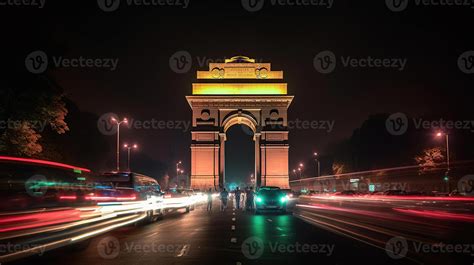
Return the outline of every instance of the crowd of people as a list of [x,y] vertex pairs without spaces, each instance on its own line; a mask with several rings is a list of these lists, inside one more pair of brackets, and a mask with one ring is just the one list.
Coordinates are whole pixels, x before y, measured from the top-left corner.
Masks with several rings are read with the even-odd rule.
[[[242,209],[250,211],[254,209],[254,199],[255,193],[252,187],[246,187],[245,190],[242,190],[238,187],[234,190],[230,192],[234,194],[235,206],[236,209]],[[226,211],[230,195],[226,188],[222,188],[219,194],[219,198],[221,203],[220,206],[220,211]],[[207,211],[210,212],[212,211],[213,195],[213,191],[210,187],[207,193]]]

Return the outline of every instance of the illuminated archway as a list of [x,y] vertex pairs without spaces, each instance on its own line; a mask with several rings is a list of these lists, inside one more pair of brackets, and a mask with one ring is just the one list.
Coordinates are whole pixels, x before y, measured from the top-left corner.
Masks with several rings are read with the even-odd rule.
[[225,183],[225,151],[226,131],[235,124],[243,124],[247,126],[253,131],[255,146],[255,179],[256,185],[278,186],[284,188],[289,187],[288,161],[288,143],[287,110],[293,100],[293,96],[287,96],[287,84],[274,81],[283,79],[283,71],[271,71],[271,63],[257,63],[252,59],[240,56],[227,60],[223,63],[211,63],[208,71],[197,71],[197,77],[202,82],[193,84],[193,95],[186,98],[192,110],[193,122],[191,153],[191,188],[202,189],[223,187]]

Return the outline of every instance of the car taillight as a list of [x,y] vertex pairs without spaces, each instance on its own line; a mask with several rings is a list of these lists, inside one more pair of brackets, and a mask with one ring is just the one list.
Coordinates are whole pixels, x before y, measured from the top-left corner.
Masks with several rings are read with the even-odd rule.
[[62,201],[70,201],[77,200],[77,194],[75,192],[59,191],[56,196],[57,196],[58,199]]
[[63,195],[59,196],[59,199],[62,200],[76,200],[77,198],[77,196],[75,195]]
[[90,193],[85,196],[85,200],[99,201],[103,202],[104,201],[130,201],[137,200],[138,197],[136,192],[132,192],[131,194],[126,194],[118,193],[109,195],[97,193]]

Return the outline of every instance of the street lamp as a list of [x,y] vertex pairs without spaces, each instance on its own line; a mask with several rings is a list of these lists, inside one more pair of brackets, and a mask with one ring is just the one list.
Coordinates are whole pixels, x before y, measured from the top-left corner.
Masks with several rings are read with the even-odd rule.
[[177,184],[179,188],[179,171],[180,173],[179,165],[183,164],[182,163],[182,161],[178,161],[176,164],[176,168]]
[[116,124],[117,126],[117,146],[116,163],[117,163],[116,167],[117,171],[120,171],[120,125],[123,123],[128,124],[128,122],[127,118],[122,119],[124,120],[118,121],[116,118],[112,117],[111,120],[111,122]]
[[131,154],[131,150],[132,148],[137,150],[138,146],[137,144],[132,145],[124,144],[124,148],[127,148],[128,150],[128,158],[127,162],[128,168],[129,173],[131,170],[130,166]]
[[[184,170],[182,170],[178,171],[181,173],[182,176],[184,174]],[[187,181],[185,178],[185,184],[187,187]],[[184,184],[183,187],[184,189]]]
[[315,152],[313,154],[315,158],[315,160],[317,164],[317,175],[319,178],[320,174],[320,162],[318,158],[318,154],[319,153]]
[[443,137],[441,136],[445,135],[446,144],[446,148],[447,150],[446,149],[447,163],[447,170],[449,173],[450,167],[450,159],[449,142],[449,134],[440,132],[439,132],[435,135],[438,137]]
[[450,163],[450,159],[449,142],[449,134],[447,133],[438,132],[436,135],[436,137],[442,137],[443,135],[445,136],[446,144],[446,148],[447,166],[447,170],[444,179],[446,181],[447,185],[448,193],[450,189],[449,184],[449,179]]
[[302,174],[301,170],[303,169],[299,168],[296,170],[298,170],[300,175],[300,180],[302,178]]

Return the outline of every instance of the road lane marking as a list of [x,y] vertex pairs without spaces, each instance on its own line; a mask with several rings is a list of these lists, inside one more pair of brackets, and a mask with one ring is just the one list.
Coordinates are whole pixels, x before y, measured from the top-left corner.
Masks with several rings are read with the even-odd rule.
[[233,237],[231,239],[231,243],[237,243],[237,238]]
[[235,212],[232,214],[235,215]]
[[158,234],[158,232],[156,232],[151,234],[147,236],[146,237],[146,238],[154,236]]
[[177,257],[179,257],[186,256],[188,253],[190,246],[189,244],[185,244],[178,254]]
[[232,225],[231,228],[231,230],[235,230],[235,225]]
[[237,219],[233,218],[232,217],[232,221],[235,221]]

